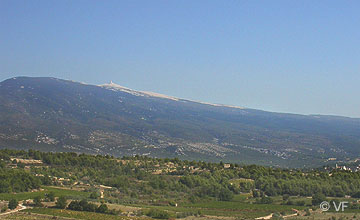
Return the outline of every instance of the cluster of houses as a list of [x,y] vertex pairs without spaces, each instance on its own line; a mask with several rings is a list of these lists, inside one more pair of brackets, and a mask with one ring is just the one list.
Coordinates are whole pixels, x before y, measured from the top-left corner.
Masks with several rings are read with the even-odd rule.
[[[344,165],[338,165],[336,162],[335,167],[331,166],[326,166],[325,169],[328,170],[337,170],[353,172],[360,172],[360,158],[358,159],[354,159],[356,160],[349,161]],[[328,158],[325,162],[333,161],[334,162],[338,159],[336,158]]]
[[329,170],[339,170],[343,171],[356,172],[360,172],[360,165],[355,166],[351,166],[350,168],[350,166],[342,165],[335,164],[335,167],[327,167],[324,169]]
[[349,167],[344,166],[346,165],[342,166],[338,166],[338,164],[336,164],[335,167],[335,169],[339,170],[350,171],[354,171]]

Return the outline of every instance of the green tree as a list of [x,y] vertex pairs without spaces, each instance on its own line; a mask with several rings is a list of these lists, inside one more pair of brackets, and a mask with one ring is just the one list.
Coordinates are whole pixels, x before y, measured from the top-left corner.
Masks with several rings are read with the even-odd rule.
[[304,206],[305,205],[305,201],[303,200],[298,200],[300,201],[296,201],[296,205],[299,206]]
[[252,190],[253,197],[255,198],[259,197],[259,193],[260,194],[257,190]]
[[67,201],[66,197],[62,196],[61,196],[57,199],[56,203],[56,207],[61,209],[65,209],[67,205]]
[[2,213],[7,211],[8,207],[7,206],[3,206],[0,211]]
[[289,199],[290,195],[288,194],[284,194],[283,197],[283,201],[287,201]]
[[83,211],[83,210],[82,206],[81,206],[79,201],[75,200],[74,200],[72,201],[71,201],[67,208],[68,209],[78,211]]
[[42,207],[43,205],[41,201],[42,201],[42,200],[41,196],[36,196],[34,199],[34,205],[37,207]]
[[265,204],[272,204],[273,203],[273,199],[270,197],[263,196],[260,201],[260,203]]
[[92,199],[97,199],[99,196],[97,192],[92,192],[89,197]]
[[18,201],[17,200],[13,198],[13,199],[10,200],[8,206],[8,208],[12,210],[16,208],[18,205]]
[[6,164],[4,161],[0,160],[0,168],[5,168]]
[[312,205],[320,205],[320,203],[326,200],[326,198],[324,194],[320,193],[317,193],[313,195],[312,198]]
[[18,164],[17,162],[17,167],[20,168],[25,168],[25,164],[20,162]]
[[358,191],[353,194],[352,195],[353,198],[360,198],[360,191]]
[[108,206],[106,204],[102,203],[96,210],[96,212],[101,213],[106,213],[108,210]]
[[51,191],[51,193],[50,191],[47,195],[46,193],[46,198],[50,201],[52,202],[55,201],[55,193]]
[[232,192],[229,190],[225,188],[221,190],[219,194],[219,196],[218,196],[221,201],[230,201],[233,197],[234,196]]

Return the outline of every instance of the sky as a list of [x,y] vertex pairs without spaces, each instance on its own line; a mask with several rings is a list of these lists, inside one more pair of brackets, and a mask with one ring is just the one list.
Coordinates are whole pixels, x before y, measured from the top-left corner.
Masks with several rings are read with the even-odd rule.
[[112,1],[68,0],[56,1],[0,0],[0,81],[17,76],[48,76],[94,84],[103,84],[112,81],[123,86],[138,90],[152,91],[182,98],[213,103],[233,105],[270,111],[306,114],[316,114],[339,115],[360,118],[360,1],[305,0],[299,1],[261,1],[251,0],[247,1],[199,0]]

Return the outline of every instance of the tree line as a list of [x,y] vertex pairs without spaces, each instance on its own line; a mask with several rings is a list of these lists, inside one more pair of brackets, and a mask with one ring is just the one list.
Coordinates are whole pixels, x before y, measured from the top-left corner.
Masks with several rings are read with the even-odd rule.
[[[67,179],[69,185],[80,181],[92,185],[107,185],[117,189],[122,197],[127,196],[131,201],[138,198],[142,200],[156,198],[172,199],[183,198],[193,201],[209,198],[225,201],[231,200],[235,194],[246,192],[261,193],[265,196],[288,195],[312,196],[319,192],[326,196],[339,197],[350,195],[355,197],[360,195],[360,173],[336,170],[332,171],[289,169],[274,168],[254,165],[231,164],[228,168],[224,168],[224,163],[212,163],[201,161],[194,161],[180,160],[176,158],[152,158],[144,156],[127,156],[120,158],[103,155],[92,155],[72,153],[57,153],[34,151],[0,150],[0,192],[22,192],[38,188],[42,185],[56,184],[50,177],[61,177]],[[12,157],[29,158],[43,161],[44,167],[32,167],[28,172],[20,167],[14,169],[7,167]],[[157,175],[152,173],[164,170]],[[234,184],[234,180],[238,180],[239,184]],[[258,202],[269,202],[263,199]],[[252,181],[239,181],[243,179]],[[39,177],[34,174],[41,174]]]

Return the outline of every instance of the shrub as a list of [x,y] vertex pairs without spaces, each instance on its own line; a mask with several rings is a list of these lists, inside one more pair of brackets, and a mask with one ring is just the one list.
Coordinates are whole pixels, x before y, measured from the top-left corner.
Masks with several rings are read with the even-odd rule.
[[189,216],[201,216],[201,211],[199,210],[198,212],[194,211],[186,212],[177,213],[176,218],[185,218]]
[[99,206],[95,205],[97,204],[87,202],[86,200],[80,200],[82,201],[73,200],[75,201],[71,201],[68,207],[68,209],[76,211],[81,211],[94,212],[101,213],[116,214],[116,211],[114,210],[109,210],[107,205],[103,203]]
[[50,201],[52,202],[55,201],[55,193],[54,192],[50,192],[46,194],[46,198]]
[[286,203],[286,205],[294,205],[294,201],[292,200],[288,200]]
[[360,191],[358,191],[356,192],[350,196],[354,197],[352,198],[360,198]]
[[3,206],[0,211],[2,213],[7,211],[8,207],[4,206]]
[[90,194],[90,198],[93,199],[97,199],[99,196],[97,192],[93,192]]
[[326,200],[326,198],[324,194],[320,193],[317,193],[313,195],[312,198],[312,205],[318,205],[322,202]]
[[305,205],[305,201],[304,200],[300,200],[296,202],[296,205],[299,206],[304,206]]
[[16,208],[18,205],[18,201],[16,199],[12,199],[9,201],[8,208],[12,210]]
[[61,209],[65,209],[67,205],[67,200],[64,196],[60,196],[57,200],[56,203],[56,207]]
[[283,220],[284,219],[281,215],[280,213],[274,213],[272,217],[271,218],[271,219],[278,220]]
[[257,198],[256,203],[261,204],[272,204],[273,203],[273,199],[271,197],[267,197],[263,196],[260,200],[258,199]]
[[81,206],[79,201],[73,200],[75,201],[71,201],[67,208],[71,210],[78,211],[83,211],[83,207]]
[[108,206],[107,205],[103,203],[104,204],[102,204],[98,207],[96,208],[96,212],[101,213],[107,213],[108,211]]
[[168,219],[170,216],[168,212],[161,210],[155,209],[152,209],[148,210],[145,214],[150,217],[160,219]]
[[225,188],[221,190],[218,196],[218,198],[222,201],[230,201],[233,197],[234,196],[232,192],[229,189]]
[[37,207],[42,207],[43,205],[41,201],[42,201],[42,200],[41,196],[36,196],[33,201],[34,201],[34,206]]
[[284,194],[283,197],[283,201],[285,201],[289,200],[290,196],[289,194]]

